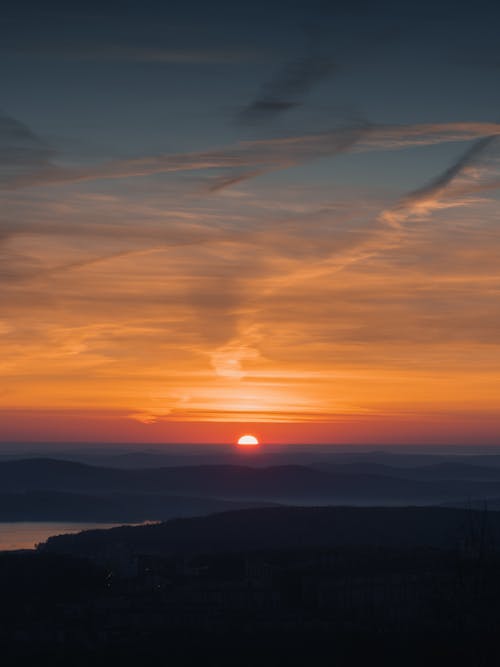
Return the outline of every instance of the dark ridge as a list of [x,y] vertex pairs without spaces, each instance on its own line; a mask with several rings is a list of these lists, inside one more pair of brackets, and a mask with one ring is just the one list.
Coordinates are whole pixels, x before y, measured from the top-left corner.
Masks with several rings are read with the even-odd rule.
[[183,553],[209,553],[316,547],[357,546],[454,548],[469,537],[471,532],[487,521],[490,538],[497,541],[500,536],[500,513],[487,514],[463,509],[406,507],[390,508],[314,507],[288,507],[280,508],[252,509],[221,513],[202,518],[176,519],[161,524],[83,532],[79,534],[52,537],[39,548],[45,552],[100,556],[117,549],[130,553],[176,554]]

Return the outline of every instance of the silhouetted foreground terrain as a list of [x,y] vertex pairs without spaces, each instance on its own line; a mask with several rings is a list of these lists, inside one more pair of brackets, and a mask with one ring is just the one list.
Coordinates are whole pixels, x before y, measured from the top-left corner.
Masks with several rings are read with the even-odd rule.
[[[267,549],[350,546],[452,548],[466,538],[472,523],[484,515],[480,512],[456,509],[411,507],[400,508],[309,507],[284,507],[226,512],[205,517],[173,520],[160,524],[131,527],[127,526],[51,537],[41,547],[45,553],[82,555],[105,561],[108,555],[116,553],[127,558],[138,553],[159,554],[169,556],[179,554],[216,553]],[[500,544],[500,513],[493,512],[485,515],[488,525],[488,540]]]
[[194,516],[227,509],[277,504],[300,505],[425,505],[448,504],[458,506],[487,501],[490,507],[500,507],[500,469],[450,460],[416,467],[391,466],[375,461],[360,461],[341,464],[324,461],[310,466],[290,465],[263,467],[244,465],[200,465],[135,469],[105,468],[67,461],[47,459],[25,459],[0,462],[0,521],[39,520],[127,521],[160,520],[178,516]]
[[497,636],[500,619],[500,554],[495,547],[500,531],[500,517],[496,513],[426,508],[273,508],[229,512],[202,518],[173,520],[161,525],[120,528],[52,538],[35,553],[0,553],[0,589],[2,595],[0,641],[5,664],[70,665],[106,664],[111,665],[305,665],[422,665],[491,665],[500,657]]

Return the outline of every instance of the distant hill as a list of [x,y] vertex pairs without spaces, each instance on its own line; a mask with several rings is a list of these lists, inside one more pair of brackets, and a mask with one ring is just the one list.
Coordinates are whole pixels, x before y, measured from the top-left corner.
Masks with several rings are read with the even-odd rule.
[[164,520],[176,517],[184,517],[201,516],[220,511],[267,505],[270,503],[259,503],[231,501],[212,498],[200,498],[173,496],[158,494],[135,494],[115,493],[95,495],[54,491],[29,491],[21,493],[0,493],[0,522],[32,521],[139,522],[150,520]]
[[454,480],[483,481],[500,481],[500,468],[493,466],[479,465],[461,461],[449,460],[425,465],[400,467],[372,461],[362,461],[346,463],[319,462],[311,464],[313,468],[331,473],[354,474],[364,474],[381,475],[403,479],[427,481]]
[[[368,505],[373,504],[439,504],[449,502],[465,502],[468,498],[483,499],[500,497],[500,480],[482,479],[486,473],[481,467],[441,464],[407,472],[404,477],[387,468],[357,468],[357,464],[323,470],[297,465],[275,466],[264,468],[231,465],[189,466],[130,470],[99,467],[72,462],[47,459],[28,459],[0,462],[0,493],[28,493],[36,491],[50,491],[94,495],[115,493],[145,495],[181,496],[251,502],[270,502],[301,505],[336,504]],[[453,475],[474,476],[474,479],[453,478]]]
[[216,514],[200,518],[172,520],[161,524],[83,532],[79,534],[52,537],[40,548],[44,551],[95,557],[118,550],[122,553],[163,554],[221,553],[253,550],[347,546],[372,546],[454,548],[487,520],[489,536],[498,540],[500,533],[500,513],[485,515],[479,512],[458,509],[424,508],[289,507],[243,510]]
[[70,447],[55,449],[52,444],[13,454],[16,448],[12,445],[10,453],[0,451],[0,461],[38,458],[64,460],[88,464],[99,467],[128,469],[212,465],[242,465],[254,467],[271,467],[285,465],[298,465],[310,467],[357,465],[381,465],[396,471],[431,466],[442,463],[456,463],[487,468],[500,468],[500,449],[491,447],[487,451],[467,450],[462,451],[452,447],[446,451],[423,447],[418,451],[406,447],[372,450],[356,446],[342,448],[316,445],[264,446],[255,451],[245,451],[229,446],[204,446],[183,445],[122,447],[118,446]]

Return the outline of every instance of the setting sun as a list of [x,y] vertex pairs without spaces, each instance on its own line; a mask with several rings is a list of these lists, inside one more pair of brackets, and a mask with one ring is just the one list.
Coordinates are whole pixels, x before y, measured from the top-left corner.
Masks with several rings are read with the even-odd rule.
[[244,435],[239,438],[237,443],[238,445],[249,446],[255,446],[259,445],[259,441],[258,440],[255,436],[251,435]]

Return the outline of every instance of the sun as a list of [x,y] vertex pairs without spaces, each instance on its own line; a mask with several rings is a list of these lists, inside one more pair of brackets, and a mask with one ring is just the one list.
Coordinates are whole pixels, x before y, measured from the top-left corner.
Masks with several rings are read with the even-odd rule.
[[259,445],[259,441],[258,440],[255,436],[248,434],[242,436],[238,439],[237,444],[243,446],[255,446]]

